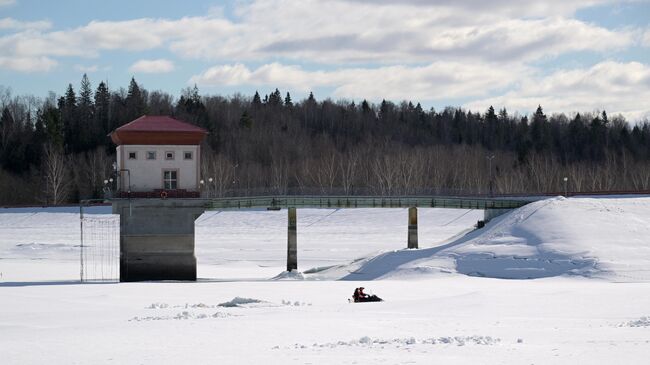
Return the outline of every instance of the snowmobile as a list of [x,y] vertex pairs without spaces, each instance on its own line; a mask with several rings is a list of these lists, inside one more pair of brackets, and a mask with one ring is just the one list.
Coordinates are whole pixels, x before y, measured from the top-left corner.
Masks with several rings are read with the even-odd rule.
[[366,288],[362,287],[358,287],[360,288],[356,288],[354,292],[351,301],[349,298],[349,302],[353,302],[357,303],[364,302],[379,302],[384,300],[382,299],[376,295],[372,295],[366,294],[362,291]]

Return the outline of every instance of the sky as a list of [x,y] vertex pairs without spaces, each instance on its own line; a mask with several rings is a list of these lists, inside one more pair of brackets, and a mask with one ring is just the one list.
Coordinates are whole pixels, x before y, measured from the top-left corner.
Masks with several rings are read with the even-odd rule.
[[485,111],[490,105],[526,114],[542,105],[546,113],[607,111],[609,115],[621,114],[631,122],[650,118],[650,0],[633,1],[583,0],[510,1],[400,0],[257,0],[213,1],[127,0],[99,1],[67,0],[54,1],[0,0],[0,87],[11,89],[14,94],[31,94],[45,98],[50,90],[61,95],[69,82],[77,89],[84,72],[95,86],[103,79],[113,89],[127,86],[132,76],[147,90],[162,90],[178,97],[182,89],[196,84],[203,95],[266,94],[277,88],[297,101],[313,91],[316,99],[390,101],[410,100],[438,110],[448,106],[460,106],[475,111]]

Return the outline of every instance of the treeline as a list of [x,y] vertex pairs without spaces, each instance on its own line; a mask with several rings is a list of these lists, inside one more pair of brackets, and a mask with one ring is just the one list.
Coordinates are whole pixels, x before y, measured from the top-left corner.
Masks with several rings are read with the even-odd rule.
[[102,81],[94,88],[85,74],[77,90],[70,84],[60,98],[51,93],[45,100],[29,96],[13,96],[8,88],[0,88],[0,204],[58,204],[103,196],[104,181],[112,176],[115,147],[107,136],[112,130],[144,114],[170,115],[205,128],[210,132],[203,146],[203,174],[205,194],[220,195],[269,193],[282,194],[378,194],[382,195],[467,193],[472,194],[539,193],[569,191],[650,190],[650,124],[645,120],[630,126],[622,116],[609,117],[605,111],[570,115],[560,114],[546,115],[540,105],[532,116],[511,114],[505,109],[476,112],[452,107],[425,110],[419,103],[382,101],[378,104],[340,100],[317,100],[311,93],[307,99],[293,102],[290,94],[276,90],[267,95],[202,96],[196,87],[184,89],[179,98],[160,91],[147,91],[132,78],[127,89],[112,90]]

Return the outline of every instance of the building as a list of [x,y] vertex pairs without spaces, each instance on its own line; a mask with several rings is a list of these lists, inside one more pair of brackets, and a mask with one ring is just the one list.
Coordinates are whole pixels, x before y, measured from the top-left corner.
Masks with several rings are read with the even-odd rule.
[[176,198],[199,197],[200,165],[200,145],[208,132],[204,129],[168,116],[152,116],[144,115],[114,130],[110,135],[111,139],[117,146],[116,171],[118,179],[118,197],[157,198],[175,197]]

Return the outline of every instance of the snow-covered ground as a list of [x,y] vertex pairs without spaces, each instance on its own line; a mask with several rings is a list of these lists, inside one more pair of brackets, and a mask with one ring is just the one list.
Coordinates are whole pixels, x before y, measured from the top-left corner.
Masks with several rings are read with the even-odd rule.
[[[484,229],[466,234],[483,214],[479,211],[432,209],[419,209],[420,250],[406,250],[406,211],[401,209],[298,210],[299,269],[304,275],[282,275],[286,258],[286,211],[208,212],[197,220],[196,249],[201,280],[195,283],[109,283],[79,284],[79,215],[74,209],[54,212],[38,209],[0,211],[0,363],[161,364],[193,363],[202,364],[374,364],[429,363],[646,364],[650,350],[650,197],[606,198],[554,198],[536,202],[491,221]],[[364,286],[386,300],[380,303],[351,304],[346,301],[356,286]],[[94,208],[89,223],[106,236],[109,208]]]

